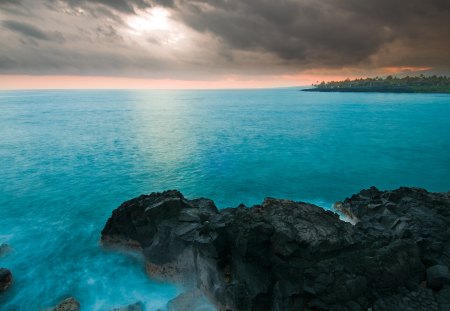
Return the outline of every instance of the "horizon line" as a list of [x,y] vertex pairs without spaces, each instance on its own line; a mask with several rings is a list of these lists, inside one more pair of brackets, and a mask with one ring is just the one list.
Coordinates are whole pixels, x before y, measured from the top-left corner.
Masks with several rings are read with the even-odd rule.
[[19,91],[99,91],[103,90],[118,91],[190,91],[188,90],[197,91],[206,91],[229,90],[253,90],[276,89],[286,89],[297,88],[304,89],[302,88],[312,87],[309,85],[294,85],[290,86],[273,86],[251,87],[227,87],[219,88],[221,87],[213,88],[207,88],[209,87],[201,88],[100,88],[102,87],[96,88],[6,88],[4,89],[0,87],[0,92]]

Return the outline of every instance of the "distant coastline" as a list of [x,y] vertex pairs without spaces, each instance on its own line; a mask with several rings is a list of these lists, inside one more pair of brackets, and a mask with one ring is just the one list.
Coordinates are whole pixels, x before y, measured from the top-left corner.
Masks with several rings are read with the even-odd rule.
[[348,79],[341,81],[322,82],[317,84],[313,84],[313,88],[303,89],[303,91],[316,92],[371,92],[394,93],[450,93],[450,77],[444,76],[433,76],[427,77],[420,75],[421,76],[399,78],[397,77],[389,76],[385,78],[362,78],[352,80]]

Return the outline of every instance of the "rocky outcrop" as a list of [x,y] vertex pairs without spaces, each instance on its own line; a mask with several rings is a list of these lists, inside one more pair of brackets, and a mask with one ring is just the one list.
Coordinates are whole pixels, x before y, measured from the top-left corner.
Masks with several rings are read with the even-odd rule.
[[137,303],[132,304],[125,307],[117,308],[116,308],[111,311],[144,311],[144,307],[142,303],[141,302],[137,302]]
[[435,265],[433,266],[428,268],[427,271],[427,284],[430,288],[438,290],[442,288],[445,285],[449,285],[450,283],[450,275],[448,266],[442,265]]
[[338,215],[311,204],[286,200],[267,198],[261,205],[223,209],[219,211],[210,199],[187,200],[178,190],[144,195],[126,202],[113,212],[102,233],[102,242],[106,245],[130,247],[141,251],[145,255],[147,271],[150,275],[191,285],[205,293],[219,310],[364,310],[370,308],[374,310],[438,310],[449,300],[445,266],[450,267],[450,193],[430,193],[422,189],[402,188],[392,191],[380,191],[373,187],[336,204],[336,209],[354,221],[355,225],[340,220]]
[[10,252],[11,250],[10,246],[6,244],[1,244],[0,247],[0,257],[4,256]]
[[79,311],[80,309],[80,304],[77,300],[72,297],[71,297],[62,301],[56,306],[52,308],[47,309],[46,311]]
[[193,290],[181,294],[175,298],[169,301],[167,305],[167,311],[215,311],[215,309],[200,290]]
[[13,280],[11,271],[5,268],[0,268],[0,292],[6,291],[11,285]]

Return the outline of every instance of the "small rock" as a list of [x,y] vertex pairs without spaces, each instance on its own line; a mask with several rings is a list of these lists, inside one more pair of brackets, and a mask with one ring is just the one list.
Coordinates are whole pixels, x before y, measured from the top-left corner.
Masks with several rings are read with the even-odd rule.
[[167,309],[169,311],[209,311],[216,310],[210,304],[204,296],[201,291],[195,289],[194,291],[183,293],[168,302]]
[[0,292],[6,291],[10,286],[12,282],[12,275],[11,271],[5,268],[0,268]]
[[64,300],[56,306],[52,308],[47,310],[48,311],[79,311],[80,309],[80,304],[77,300],[72,297],[71,297]]
[[0,247],[0,257],[1,257],[7,254],[11,250],[9,245],[7,244],[1,244]]
[[[444,286],[443,290],[442,288],[437,294],[436,292],[436,299],[440,306],[441,305],[447,305],[450,307],[450,286]],[[448,309],[450,310],[450,308]]]
[[140,302],[136,302],[138,303],[131,304],[125,307],[117,308],[116,308],[111,311],[144,311],[144,305]]
[[427,269],[427,281],[428,287],[429,287],[433,289],[440,289],[445,284],[450,284],[450,275],[448,267],[443,265],[435,265]]

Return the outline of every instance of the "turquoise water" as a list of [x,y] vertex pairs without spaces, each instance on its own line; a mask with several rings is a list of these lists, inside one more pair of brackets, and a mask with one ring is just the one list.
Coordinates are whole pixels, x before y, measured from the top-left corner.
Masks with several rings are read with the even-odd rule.
[[313,202],[326,208],[365,187],[393,188],[403,185],[424,187],[433,191],[450,191],[450,96],[435,94],[385,94],[307,93],[292,89],[274,90],[208,91],[38,91],[0,92],[0,243],[9,243],[14,250],[0,260],[0,265],[11,269],[15,276],[14,286],[0,297],[0,310],[35,310],[52,305],[66,296],[74,296],[81,301],[82,310],[105,310],[140,300],[145,302],[148,310],[160,308],[181,290],[169,284],[156,283],[146,277],[141,260],[133,256],[103,250],[99,245],[99,234],[111,211],[124,201],[142,193],[177,188],[189,197],[205,196],[214,199],[219,207],[259,203],[266,195]]

